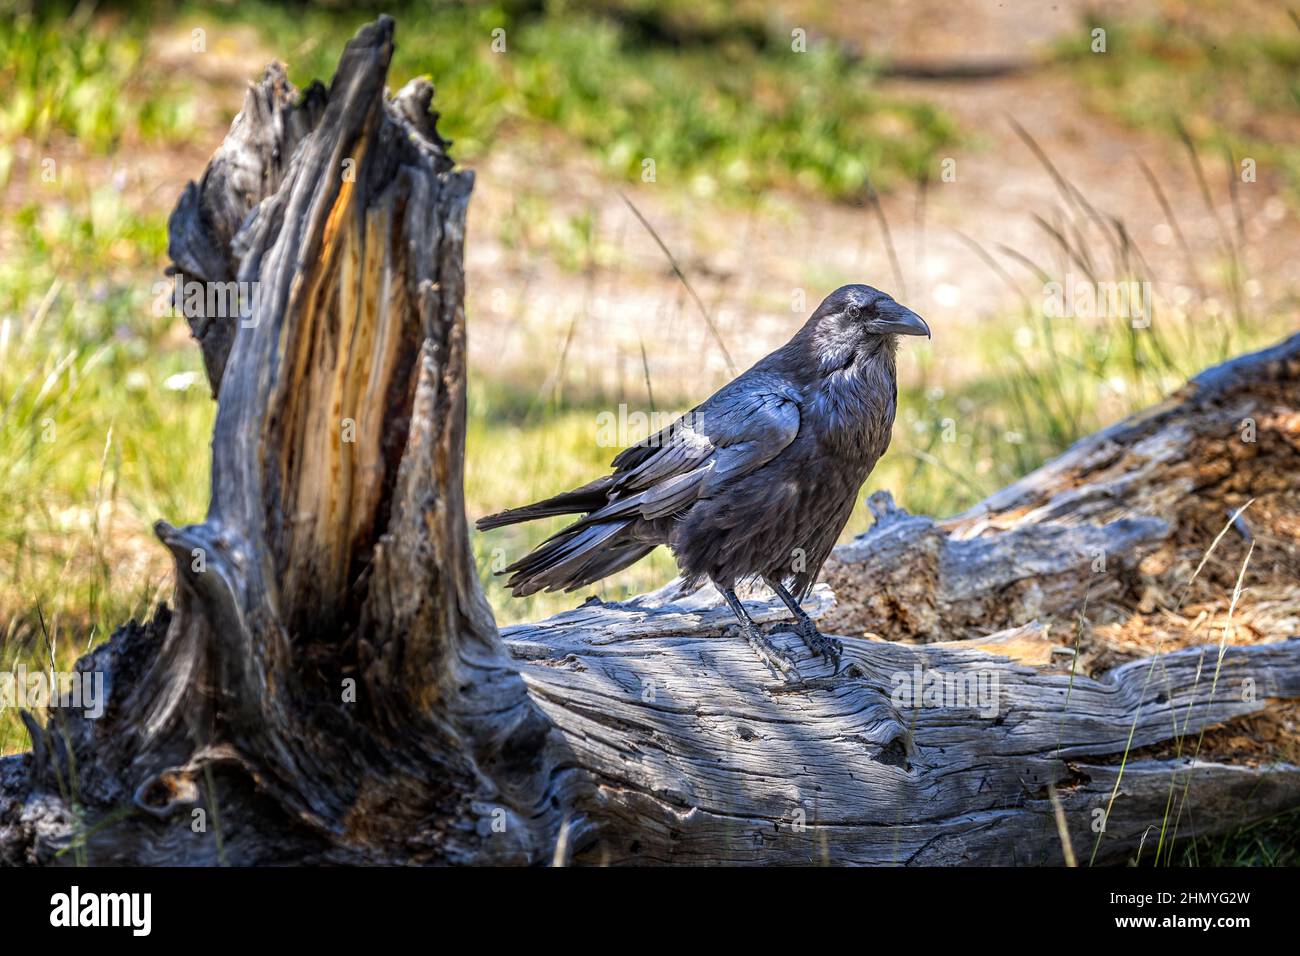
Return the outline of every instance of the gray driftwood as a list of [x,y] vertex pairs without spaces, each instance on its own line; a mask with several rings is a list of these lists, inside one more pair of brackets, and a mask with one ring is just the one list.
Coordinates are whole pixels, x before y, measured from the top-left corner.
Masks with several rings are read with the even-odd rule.
[[[548,620],[498,632],[474,571],[462,498],[465,367],[462,248],[472,176],[454,169],[429,111],[432,88],[417,80],[390,98],[384,92],[394,24],[384,17],[349,43],[330,88],[295,92],[271,67],[198,184],[188,187],[171,221],[173,263],[194,278],[259,282],[252,314],[191,316],[218,399],[210,514],[200,526],[157,529],[176,561],[176,608],[125,626],[78,664],[107,675],[110,707],[98,721],[58,707],[44,726],[29,718],[32,752],[0,761],[0,861],[13,863],[558,862],[612,863],[1053,863],[1124,858],[1171,835],[1215,833],[1297,804],[1300,768],[1274,761],[1232,763],[1190,759],[1200,732],[1300,696],[1300,642],[1279,629],[1271,642],[1190,647],[1089,677],[1054,650],[1050,628],[1091,593],[1114,614],[1145,580],[1152,588],[1187,563],[1176,547],[1164,570],[1141,563],[1183,540],[1177,503],[1156,507],[1153,488],[1188,496],[1198,489],[1165,479],[1199,467],[1194,435],[1252,411],[1262,420],[1258,475],[1294,457],[1300,338],[1212,371],[1161,409],[1096,436],[954,523],[909,516],[881,501],[876,528],[841,551],[813,609],[845,636],[845,669],[834,675],[781,628],[779,604],[756,598],[777,639],[801,662],[804,684],[782,684],[756,660],[711,591],[682,597],[670,588],[621,605],[590,604]],[[1116,573],[1098,578],[1089,563],[1099,547]],[[1175,756],[1139,749],[1181,739]]]

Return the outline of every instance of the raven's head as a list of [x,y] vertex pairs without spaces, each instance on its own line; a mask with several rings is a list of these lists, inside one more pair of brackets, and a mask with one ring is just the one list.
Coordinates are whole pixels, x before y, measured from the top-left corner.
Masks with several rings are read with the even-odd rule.
[[867,285],[853,284],[839,288],[825,299],[790,343],[796,353],[812,359],[820,375],[843,370],[862,362],[872,365],[882,361],[892,370],[899,335],[930,335],[930,329],[922,318],[898,303],[889,295]]
[[850,284],[837,289],[824,300],[813,315],[814,322],[821,326],[831,323],[842,328],[854,328],[868,335],[880,336],[893,335],[931,335],[929,327],[920,316],[898,303],[888,294],[864,284]]

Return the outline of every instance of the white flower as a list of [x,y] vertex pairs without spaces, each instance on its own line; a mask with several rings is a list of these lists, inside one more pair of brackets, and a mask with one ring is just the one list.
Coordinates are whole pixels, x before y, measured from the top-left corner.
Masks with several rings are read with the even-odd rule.
[[196,371],[187,371],[174,374],[168,377],[163,384],[166,389],[172,391],[185,391],[200,380],[200,374]]

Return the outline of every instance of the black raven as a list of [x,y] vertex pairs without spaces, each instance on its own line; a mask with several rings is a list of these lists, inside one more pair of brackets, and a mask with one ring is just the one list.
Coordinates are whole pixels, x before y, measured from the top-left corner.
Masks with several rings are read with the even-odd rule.
[[739,583],[763,580],[795,615],[798,635],[815,651],[837,663],[841,645],[822,635],[800,606],[852,512],[859,489],[889,444],[897,398],[895,356],[898,335],[931,335],[923,319],[880,290],[857,284],[844,286],[827,297],[793,338],[673,423],[613,458],[613,474],[537,503],[484,517],[476,525],[482,530],[559,514],[584,515],[504,570],[513,595],[580,588],[631,565],[662,543],[672,550],[688,589],[712,581],[740,622],[745,637],[762,658],[785,675],[795,674],[793,666],[759,631],[734,592]]

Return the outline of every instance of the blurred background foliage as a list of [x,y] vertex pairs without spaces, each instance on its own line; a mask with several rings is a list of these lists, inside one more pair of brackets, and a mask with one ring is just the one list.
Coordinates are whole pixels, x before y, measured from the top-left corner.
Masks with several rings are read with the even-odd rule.
[[[626,193],[660,230],[742,367],[783,341],[824,295],[843,282],[871,280],[923,311],[935,329],[934,343],[905,343],[894,445],[863,494],[885,487],[909,510],[944,515],[966,508],[1102,425],[1156,401],[1202,367],[1295,329],[1294,206],[1300,181],[1300,29],[1284,8],[1257,3],[1058,4],[1050,14],[1018,4],[897,3],[846,5],[814,0],[520,0],[458,3],[0,3],[0,638],[0,662],[70,660],[125,620],[170,597],[170,569],[150,523],[201,521],[206,507],[213,404],[185,323],[156,308],[166,255],[166,217],[186,180],[198,177],[265,61],[284,60],[295,83],[329,77],[345,39],[382,9],[399,22],[391,84],[429,75],[455,158],[480,174],[470,218],[469,307],[472,357],[466,494],[472,518],[589,480],[618,452],[596,440],[602,415],[686,409],[730,377],[704,322],[658,248],[619,198]],[[554,528],[526,526],[474,536],[485,587],[502,623],[538,618],[596,594],[612,600],[665,583],[674,571],[665,553],[580,594],[510,600],[490,574]],[[1049,317],[1043,307],[1044,284],[1071,276],[1149,283],[1153,321],[1137,329],[1126,315]],[[1288,839],[1256,827],[1248,847],[1203,848],[1212,859],[1279,859]],[[26,746],[21,724],[1,715],[0,751]],[[1248,157],[1260,171],[1249,192],[1237,171]],[[599,300],[640,306],[637,316],[597,309]],[[1105,29],[1106,55],[1090,48],[1094,29]],[[846,534],[862,531],[870,519],[861,507]],[[945,181],[945,159],[963,172]]]

